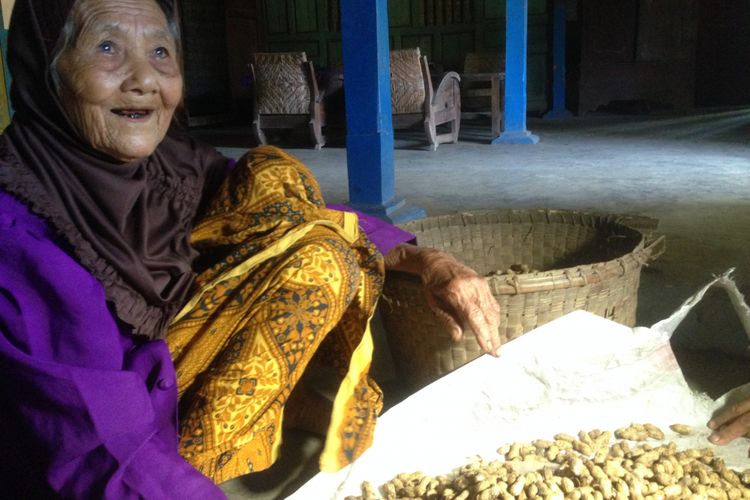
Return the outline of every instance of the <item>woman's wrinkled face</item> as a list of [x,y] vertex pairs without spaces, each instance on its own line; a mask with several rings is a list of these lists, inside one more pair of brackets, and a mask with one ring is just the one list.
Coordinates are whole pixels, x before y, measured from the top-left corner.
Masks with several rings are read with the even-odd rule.
[[176,41],[169,29],[165,15],[154,0],[79,0],[74,7],[74,29],[79,32],[74,45],[64,50],[58,58],[57,69],[60,79],[60,96],[67,114],[80,133],[95,149],[116,159],[126,162],[146,157],[152,153],[165,136],[176,108],[181,101],[183,82],[177,55]]

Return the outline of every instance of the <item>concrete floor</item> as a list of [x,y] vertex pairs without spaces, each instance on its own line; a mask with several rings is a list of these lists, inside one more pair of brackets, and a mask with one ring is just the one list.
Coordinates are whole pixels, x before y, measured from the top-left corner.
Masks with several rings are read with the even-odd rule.
[[[528,128],[542,139],[538,145],[489,145],[489,122],[478,120],[463,124],[460,143],[443,145],[435,152],[425,149],[420,132],[397,134],[395,155],[397,195],[411,206],[424,208],[429,216],[483,208],[557,208],[646,215],[660,220],[659,232],[667,237],[667,252],[643,271],[639,294],[638,325],[648,326],[670,314],[679,304],[717,274],[736,266],[735,278],[741,290],[750,290],[750,107],[640,116],[593,115],[557,122],[529,118]],[[675,349],[689,382],[714,396],[750,379],[750,362],[746,338],[722,292],[710,293],[674,339]],[[222,485],[230,498],[283,498],[315,472],[314,456],[320,444],[318,440],[299,435],[288,437],[280,465],[267,473],[241,478]],[[329,203],[347,202],[346,150],[334,144],[319,151],[307,148],[304,140],[283,145],[308,165],[316,175]],[[237,158],[252,144],[248,130],[215,128],[193,132],[217,146],[226,154]]]

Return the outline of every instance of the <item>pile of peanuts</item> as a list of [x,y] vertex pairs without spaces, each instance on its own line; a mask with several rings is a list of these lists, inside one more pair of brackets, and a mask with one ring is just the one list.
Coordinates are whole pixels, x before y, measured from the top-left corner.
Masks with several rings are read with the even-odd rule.
[[[660,500],[673,499],[731,499],[750,498],[750,470],[738,473],[727,467],[722,458],[715,456],[712,448],[678,450],[674,442],[651,444],[647,440],[664,441],[665,433],[653,424],[633,424],[614,431],[614,440],[611,432],[598,430],[582,431],[576,436],[559,433],[551,440],[535,440],[529,443],[515,443],[503,446],[497,450],[504,460],[487,460],[479,458],[444,476],[429,476],[418,472],[400,474],[380,487],[379,493],[369,482],[362,483],[362,496],[350,496],[345,500],[408,499],[450,500],[531,499],[579,500],[628,499]],[[682,424],[673,424],[670,428],[675,433],[685,435],[692,433],[692,428]]]

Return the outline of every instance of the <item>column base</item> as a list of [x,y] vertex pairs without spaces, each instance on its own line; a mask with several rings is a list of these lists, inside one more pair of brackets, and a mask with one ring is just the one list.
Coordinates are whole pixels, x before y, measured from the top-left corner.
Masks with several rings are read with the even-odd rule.
[[372,215],[387,221],[393,224],[402,224],[417,219],[426,217],[426,213],[422,208],[408,206],[404,199],[396,201],[392,200],[383,204],[367,204],[352,202],[346,203],[351,207],[362,212]]
[[539,141],[539,137],[526,130],[522,131],[508,131],[504,132],[499,136],[491,140],[489,144],[537,144]]

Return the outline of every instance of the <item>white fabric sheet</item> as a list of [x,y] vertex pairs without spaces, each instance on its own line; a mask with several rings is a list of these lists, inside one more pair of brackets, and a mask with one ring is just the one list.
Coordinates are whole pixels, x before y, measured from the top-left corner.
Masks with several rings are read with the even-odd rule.
[[[748,314],[748,309],[730,277],[731,270],[704,287],[670,317],[649,328],[630,328],[583,311],[574,312],[534,330],[504,346],[499,359],[484,355],[424,388],[388,411],[380,418],[372,447],[353,464],[336,473],[319,473],[292,495],[290,499],[342,499],[348,495],[361,495],[361,483],[366,480],[377,486],[404,472],[421,471],[428,474],[444,474],[478,456],[498,460],[497,448],[506,443],[548,439],[558,432],[576,433],[580,430],[614,430],[632,423],[654,423],[665,431],[667,441],[675,441],[680,448],[712,447],[734,468],[741,471],[750,466],[747,440],[739,439],[725,447],[715,447],[706,440],[710,432],[706,424],[713,411],[735,396],[729,395],[715,401],[690,389],[684,379],[669,344],[669,337],[690,309],[712,285],[726,288],[739,314]],[[681,437],[668,429],[672,423],[691,424],[697,433],[690,437]]]

